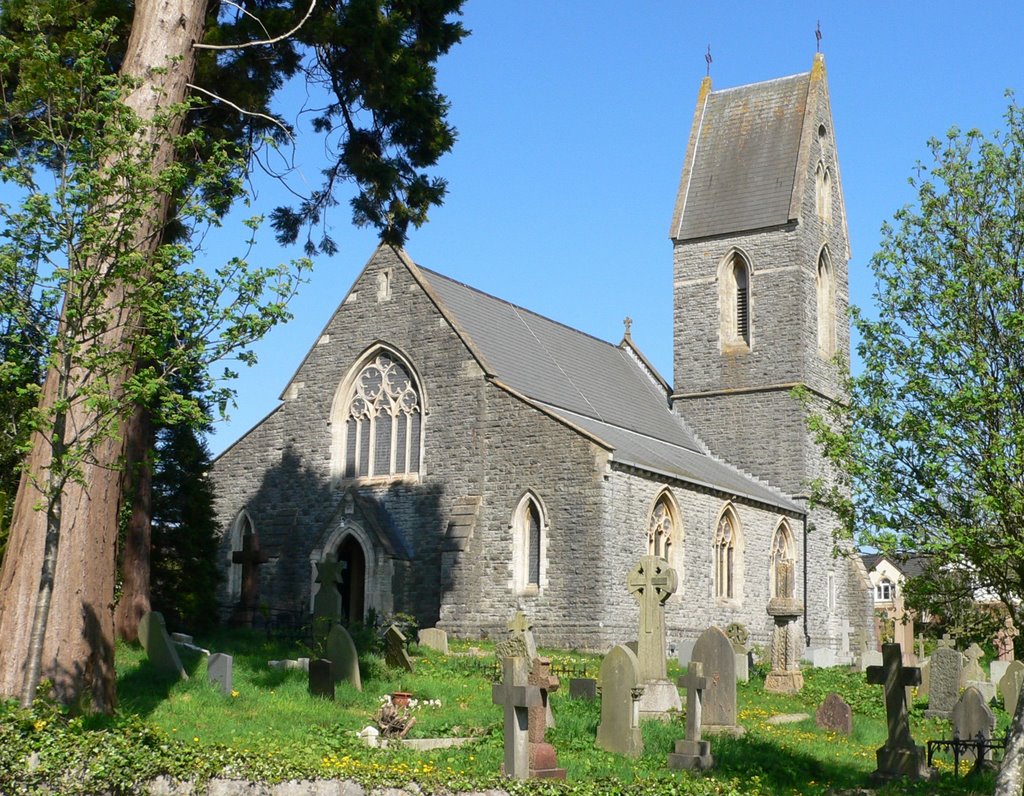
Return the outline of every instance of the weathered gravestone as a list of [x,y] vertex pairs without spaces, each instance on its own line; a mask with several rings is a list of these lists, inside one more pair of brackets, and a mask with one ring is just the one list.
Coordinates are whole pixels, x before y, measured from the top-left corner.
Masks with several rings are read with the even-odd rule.
[[335,700],[335,681],[332,661],[325,659],[311,659],[308,668],[308,690],[311,695],[331,700]]
[[331,661],[334,683],[346,681],[353,685],[357,690],[362,691],[357,651],[350,635],[340,624],[333,624],[327,638],[325,654],[327,659]]
[[682,709],[678,691],[673,683],[667,679],[664,604],[677,588],[678,582],[675,570],[671,568],[666,560],[658,556],[649,555],[642,557],[627,576],[627,587],[630,593],[640,604],[639,633],[637,643],[637,656],[642,680],[645,686],[640,703],[641,714],[648,716],[666,717],[670,709]]
[[207,664],[207,681],[215,685],[223,694],[230,695],[233,689],[232,679],[233,673],[233,656],[221,653],[210,654]]
[[533,660],[527,684],[540,689],[541,704],[528,707],[529,767],[529,776],[533,778],[566,779],[566,769],[558,767],[557,755],[554,747],[544,739],[548,725],[549,705],[549,694],[557,690],[559,686],[559,679],[550,673],[550,659],[538,657]]
[[532,624],[522,611],[518,611],[507,624],[508,635],[506,639],[495,644],[495,654],[500,664],[506,657],[521,658],[527,661],[532,661],[537,655],[536,645],[532,632]]
[[931,661],[929,657],[926,657],[919,661],[919,667],[921,670],[921,684],[917,690],[919,695],[923,696],[927,696],[929,692],[931,667]]
[[443,630],[436,627],[421,629],[418,634],[418,643],[422,646],[438,651],[445,655],[449,655],[449,650],[447,633]]
[[167,632],[164,618],[161,613],[151,611],[143,614],[139,622],[138,630],[140,642],[149,660],[160,672],[178,677],[182,679],[189,679],[182,665],[175,646]]
[[678,679],[679,686],[687,689],[686,728],[684,739],[675,741],[675,751],[668,755],[667,764],[669,768],[706,770],[712,768],[713,762],[709,742],[701,740],[702,714],[702,694],[708,682],[703,674],[703,665],[698,661],[692,661],[686,674]]
[[852,711],[850,706],[841,696],[834,692],[830,692],[816,711],[816,724],[819,728],[838,733],[848,736],[852,734]]
[[999,682],[999,688],[1006,712],[1013,716],[1015,713],[1024,677],[1024,663],[1016,660],[1011,662],[1006,672]]
[[528,673],[524,657],[506,657],[502,663],[503,681],[492,685],[492,702],[504,706],[503,736],[504,740],[504,759],[502,770],[504,776],[520,779],[528,779],[530,766],[529,751],[529,709],[543,705],[540,689],[527,683]]
[[985,652],[976,643],[972,643],[968,648],[964,654],[966,661],[962,669],[960,677],[960,687],[965,688],[971,683],[986,681],[985,674],[980,662]]
[[270,560],[269,556],[261,551],[258,536],[255,532],[244,534],[242,550],[233,552],[232,563],[241,564],[241,580],[240,599],[231,616],[231,623],[235,626],[248,627],[252,625],[253,618],[259,603],[259,567]]
[[403,669],[408,672],[414,672],[414,665],[406,650],[406,638],[396,625],[392,624],[385,633],[385,659],[388,666]]
[[571,678],[569,682],[569,698],[576,699],[595,700],[597,696],[597,681],[592,678]]
[[930,659],[930,669],[928,689],[929,699],[929,707],[925,713],[925,717],[948,719],[959,695],[963,658],[960,652],[953,648],[951,640],[947,634],[933,652]]
[[871,649],[864,649],[861,653],[858,659],[858,670],[865,673],[870,667],[883,665],[883,656],[881,652]]
[[888,733],[886,744],[876,750],[876,769],[872,776],[877,780],[885,780],[902,777],[914,779],[930,779],[931,771],[927,766],[925,749],[915,744],[910,733],[906,687],[920,685],[920,670],[915,667],[904,667],[902,663],[902,647],[898,644],[883,644],[883,666],[870,666],[867,671],[867,682],[884,686]]
[[713,626],[705,630],[698,639],[692,654],[691,662],[701,662],[707,683],[702,698],[702,728],[708,733],[727,732],[740,735],[743,730],[737,724],[735,658],[732,646],[722,630]]
[[601,694],[601,722],[598,726],[596,744],[604,750],[636,757],[643,753],[644,746],[639,724],[639,700],[644,687],[641,677],[639,663],[635,654],[625,645],[616,645],[605,657],[600,668],[599,683]]
[[696,643],[696,639],[687,638],[682,640],[677,643],[677,662],[684,668],[688,666],[692,656],[692,651]]
[[337,585],[342,583],[346,563],[326,560],[315,564],[317,572],[316,581],[320,586],[314,598],[313,607],[314,617],[336,620],[342,616],[343,605],[342,596]]
[[997,687],[1010,665],[1011,661],[995,659],[990,662],[989,676],[989,680],[993,685]]
[[[995,725],[995,717],[981,693],[972,686],[968,686],[953,709],[951,718],[955,738],[990,741]],[[977,750],[971,746],[963,756],[966,760],[975,760],[977,756]],[[991,750],[985,750],[984,759],[991,759]]]

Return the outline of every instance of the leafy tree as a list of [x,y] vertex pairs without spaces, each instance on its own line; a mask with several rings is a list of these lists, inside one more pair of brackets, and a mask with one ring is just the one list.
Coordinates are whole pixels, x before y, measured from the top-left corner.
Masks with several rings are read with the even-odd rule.
[[[202,402],[169,388],[175,374],[196,374],[230,352],[248,361],[247,345],[285,315],[284,301],[295,285],[293,270],[252,268],[239,258],[212,273],[193,268],[195,233],[215,221],[243,192],[245,178],[267,137],[290,138],[291,130],[259,107],[295,71],[332,92],[315,126],[329,143],[324,187],[292,209],[273,214],[280,238],[293,240],[336,202],[336,185],[355,179],[362,188],[354,203],[357,221],[378,224],[384,237],[397,243],[443,195],[444,183],[419,173],[451,146],[454,133],[444,120],[447,104],[434,88],[433,62],[465,33],[447,18],[462,0],[335,0],[324,5],[258,0],[246,6],[194,0],[138,0],[129,24],[126,4],[113,0],[85,4],[0,2],[0,179],[18,186],[22,201],[15,207],[1,206],[7,242],[0,251],[0,274],[27,281],[53,311],[40,353],[47,370],[33,419],[35,431],[14,508],[10,550],[0,574],[0,636],[6,640],[0,667],[0,691],[30,701],[41,673],[53,681],[59,698],[109,711],[115,704],[112,633],[113,569],[126,421],[138,404],[158,408],[164,422],[203,423]],[[253,86],[255,106],[246,107],[193,82],[222,68],[237,75],[217,89]],[[237,114],[234,134],[194,122],[212,107]],[[333,250],[328,235],[306,248]],[[223,405],[227,394],[221,389],[206,400]]]
[[[930,141],[931,161],[911,180],[918,200],[897,212],[893,224],[884,226],[882,244],[872,261],[876,282],[877,319],[855,310],[853,319],[862,339],[858,347],[864,372],[849,379],[850,407],[814,421],[820,443],[846,479],[837,488],[819,488],[817,496],[838,511],[858,541],[895,556],[909,550],[932,557],[927,573],[915,581],[933,611],[950,610],[970,596],[986,595],[1000,599],[1017,627],[1021,627],[1020,598],[1024,591],[1024,356],[1024,117],[1011,95],[1005,129],[987,138],[978,131],[951,130],[944,139]],[[997,794],[1020,794],[1024,773],[1024,700],[1012,721],[1006,757],[998,778]]]

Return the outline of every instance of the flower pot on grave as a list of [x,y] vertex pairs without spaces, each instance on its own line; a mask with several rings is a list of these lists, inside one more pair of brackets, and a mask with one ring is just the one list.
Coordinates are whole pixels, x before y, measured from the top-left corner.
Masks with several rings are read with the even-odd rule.
[[410,692],[399,691],[391,693],[391,701],[395,708],[403,708],[407,707],[412,696]]

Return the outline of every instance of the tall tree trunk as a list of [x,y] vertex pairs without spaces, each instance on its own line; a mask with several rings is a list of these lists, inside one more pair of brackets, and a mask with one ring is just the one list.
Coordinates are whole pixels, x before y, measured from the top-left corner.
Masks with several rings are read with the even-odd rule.
[[153,437],[150,411],[141,405],[136,407],[125,433],[126,445],[125,468],[122,481],[123,492],[131,501],[120,565],[123,587],[113,616],[117,637],[125,641],[133,642],[138,639],[138,625],[142,615],[151,610],[150,573],[152,465]]
[[[38,510],[42,496],[33,483],[46,484],[52,447],[42,434],[35,435],[26,466],[33,479],[23,476],[15,502],[9,547],[0,575],[0,695],[20,696],[28,669],[34,668],[52,681],[58,699],[109,713],[117,703],[113,663],[113,596],[120,483],[119,467],[124,441],[116,435],[101,440],[83,469],[81,482],[70,482],[62,489],[57,558],[50,606],[35,627],[44,637],[38,661],[29,661],[47,528],[47,512]],[[143,121],[152,120],[158,108],[183,101],[195,62],[192,44],[202,38],[206,0],[137,0],[122,72],[137,79],[138,86],[125,101]],[[114,289],[104,302],[114,320],[96,344],[126,349],[131,343],[126,339],[133,315],[125,291]],[[143,132],[154,153],[152,168],[158,171],[174,160],[173,131],[160,131],[151,126]],[[139,227],[135,240],[138,253],[154,251],[166,218],[166,204]],[[89,374],[49,372],[41,401],[44,409],[52,408],[60,379],[90,378]],[[79,401],[67,408],[68,429],[90,428],[95,419],[86,405]],[[124,374],[106,378],[114,398],[123,392]]]

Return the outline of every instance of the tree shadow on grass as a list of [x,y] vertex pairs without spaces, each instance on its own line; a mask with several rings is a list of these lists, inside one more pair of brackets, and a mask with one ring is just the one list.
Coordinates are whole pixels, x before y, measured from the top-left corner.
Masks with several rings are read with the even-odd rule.
[[[176,676],[160,669],[144,657],[135,668],[121,675],[118,679],[118,693],[120,701],[120,707],[123,712],[135,713],[141,716],[148,716],[163,702],[167,699],[173,687],[182,680]],[[179,647],[178,651],[183,667],[190,678],[194,678],[199,667],[200,658],[205,657],[200,653]]]

